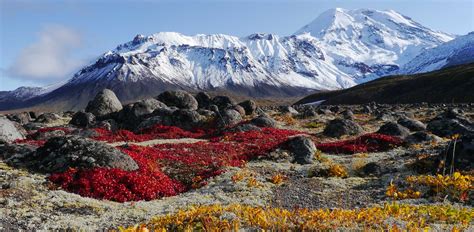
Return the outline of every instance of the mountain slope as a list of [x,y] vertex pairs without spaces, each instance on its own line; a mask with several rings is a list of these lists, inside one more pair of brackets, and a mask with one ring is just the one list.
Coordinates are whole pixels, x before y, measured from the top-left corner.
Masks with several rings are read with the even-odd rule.
[[414,21],[410,18],[392,10],[385,11],[366,9],[347,10],[339,8],[326,11],[313,21],[296,32],[295,34],[309,33],[321,41],[321,45],[327,54],[334,59],[334,64],[341,70],[354,75],[359,83],[394,72],[425,49],[433,47],[453,39],[454,37],[445,33],[434,31]]
[[421,102],[442,103],[457,103],[474,102],[474,67],[474,63],[451,67],[427,73],[411,75],[391,76],[380,78],[376,80],[355,86],[351,88],[342,90],[316,93],[308,96],[300,100],[294,104],[304,104],[321,101],[325,104],[363,104],[372,102],[383,103],[417,103]]
[[427,50],[423,52],[417,56],[412,60],[402,67],[399,72],[405,74],[410,74],[427,72],[447,67],[474,62],[474,31],[466,35],[457,37],[456,39]]

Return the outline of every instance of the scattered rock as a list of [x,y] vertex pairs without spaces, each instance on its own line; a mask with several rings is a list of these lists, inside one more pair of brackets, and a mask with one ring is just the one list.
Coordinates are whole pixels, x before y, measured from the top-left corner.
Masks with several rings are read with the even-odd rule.
[[119,129],[119,127],[117,123],[114,119],[107,119],[96,123],[96,127],[105,129],[109,131],[115,131]]
[[103,90],[97,94],[93,100],[89,102],[85,110],[87,112],[93,113],[96,117],[102,117],[112,113],[120,111],[123,108],[121,103],[113,91],[108,89]]
[[290,106],[282,106],[284,107],[280,107],[280,112],[289,114],[293,115],[297,115],[300,113],[297,110]]
[[394,136],[398,136],[403,138],[407,137],[410,133],[408,129],[404,127],[397,123],[393,122],[389,122],[381,126],[377,132],[377,133]]
[[252,100],[247,100],[240,103],[238,104],[244,108],[246,115],[253,115],[255,113],[257,106],[257,104]]
[[162,102],[168,106],[173,106],[177,107],[181,109],[194,110],[198,109],[198,102],[192,95],[185,91],[166,91],[157,96],[157,99]]
[[398,123],[399,124],[407,128],[412,131],[422,131],[426,130],[426,125],[423,123],[417,120],[406,117],[402,117],[397,121]]
[[92,168],[96,167],[117,168],[128,171],[132,171],[138,169],[138,166],[134,160],[129,156],[123,153],[117,149],[104,143],[91,140],[77,136],[69,136],[65,137],[57,137],[49,139],[44,146],[39,148],[33,157],[34,163],[31,168],[38,168],[38,170],[50,173],[63,172],[71,168]]
[[12,142],[18,139],[25,139],[25,135],[26,133],[22,127],[16,122],[11,121],[5,117],[0,117],[0,141],[11,142]]
[[[450,170],[451,165],[453,164],[453,169],[456,170],[470,171],[474,170],[474,133],[470,133],[461,136],[455,144],[450,142],[446,153],[442,153],[441,156],[446,159],[446,170]],[[452,162],[454,156],[454,165]]]
[[83,128],[87,128],[92,126],[95,124],[96,120],[94,114],[86,112],[80,111],[76,113],[75,113],[69,123],[70,124],[79,127]]
[[61,118],[58,114],[54,113],[43,113],[36,118],[35,122],[43,123],[48,124],[54,123],[61,119]]
[[251,120],[251,123],[259,127],[266,127],[275,128],[277,124],[275,120],[267,116],[260,116]]
[[460,114],[458,110],[454,109],[450,109],[436,117],[427,124],[427,129],[438,136],[447,137],[451,136],[455,134],[468,134],[474,132],[474,126],[472,122],[468,119]]
[[62,130],[52,130],[50,131],[38,131],[32,135],[31,136],[33,139],[38,140],[47,140],[51,138],[56,137],[65,136],[66,134],[66,132]]
[[355,122],[351,120],[345,119],[334,119],[329,122],[326,126],[323,132],[324,135],[330,137],[340,137],[344,135],[358,135],[362,133],[363,133],[363,131],[362,127]]
[[36,148],[36,147],[30,145],[18,144],[0,144],[0,158],[6,163],[12,166],[17,167],[23,167],[26,165],[21,161],[30,156],[35,152]]
[[406,137],[405,140],[408,144],[415,144],[433,142],[439,142],[443,141],[437,136],[421,131],[417,132],[416,132]]
[[362,171],[364,175],[369,176],[380,176],[382,173],[382,169],[380,165],[374,162],[370,162],[363,166],[361,171]]
[[296,136],[288,141],[287,144],[289,150],[293,155],[293,162],[300,164],[309,164],[313,163],[313,161],[314,155],[317,150],[316,146],[315,145],[311,139],[305,136]]
[[340,114],[344,117],[343,118],[347,119],[352,120],[354,119],[354,115],[352,111],[350,110],[346,110],[344,111]]

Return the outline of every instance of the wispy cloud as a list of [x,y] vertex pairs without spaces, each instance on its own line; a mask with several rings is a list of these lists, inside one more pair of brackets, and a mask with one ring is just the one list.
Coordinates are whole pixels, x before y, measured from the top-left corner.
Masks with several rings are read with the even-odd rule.
[[31,80],[41,82],[48,82],[55,81],[67,78],[85,62],[74,57],[74,51],[80,47],[82,43],[81,34],[73,29],[60,25],[49,25],[43,27],[39,33],[36,41],[23,49],[7,71],[8,75],[15,78],[27,80]]

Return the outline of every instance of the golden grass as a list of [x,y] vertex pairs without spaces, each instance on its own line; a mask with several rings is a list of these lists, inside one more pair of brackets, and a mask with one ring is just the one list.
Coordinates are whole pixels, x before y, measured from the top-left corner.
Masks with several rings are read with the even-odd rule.
[[[258,207],[235,204],[227,206],[217,205],[200,206],[178,211],[177,213],[154,217],[147,223],[125,228],[120,227],[119,230],[125,232],[142,231],[238,231],[242,228],[255,228],[259,231],[313,231],[341,229],[398,231],[407,230],[412,231],[429,230],[431,223],[444,224],[454,230],[462,230],[469,226],[474,216],[474,210],[467,208],[459,208],[448,205],[412,205],[392,203],[382,206],[354,209],[319,209],[315,210],[303,209],[288,210],[279,208],[263,207]],[[404,225],[404,228],[396,225]]]

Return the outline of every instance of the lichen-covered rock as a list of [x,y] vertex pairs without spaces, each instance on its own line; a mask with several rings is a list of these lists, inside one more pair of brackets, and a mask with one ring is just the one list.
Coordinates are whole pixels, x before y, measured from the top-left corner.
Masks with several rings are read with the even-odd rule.
[[217,116],[217,125],[219,128],[223,128],[236,125],[237,124],[242,121],[242,117],[240,113],[235,110],[231,109],[228,109],[224,111],[220,113],[221,114]]
[[252,100],[247,100],[240,103],[238,104],[244,108],[246,115],[251,115],[255,113],[257,106],[257,104]]
[[330,137],[340,137],[344,135],[358,135],[362,133],[363,133],[363,131],[362,127],[355,122],[351,120],[345,119],[334,119],[329,122],[326,126],[323,132],[324,135]]
[[103,89],[102,91],[97,94],[93,100],[89,102],[85,110],[87,112],[89,112],[93,114],[97,117],[102,117],[112,113],[120,111],[123,108],[121,103],[113,91],[108,89]]
[[251,120],[251,123],[259,127],[268,127],[275,128],[277,125],[276,121],[268,116],[263,115],[258,117],[257,117]]
[[80,111],[76,113],[75,113],[69,123],[70,124],[79,127],[83,128],[87,128],[92,126],[95,124],[96,120],[94,114],[86,112]]
[[29,113],[27,112],[20,112],[22,113],[18,113],[7,115],[7,118],[12,121],[22,124],[25,124],[31,121],[32,119]]
[[31,157],[32,163],[32,168],[38,168],[38,170],[50,173],[61,172],[68,170],[70,168],[92,168],[97,167],[116,168],[128,171],[132,171],[138,169],[137,163],[129,156],[123,153],[117,149],[104,143],[76,136],[66,136],[64,137],[57,137],[49,139],[44,146],[38,148],[34,156]]
[[11,121],[5,117],[0,117],[0,141],[11,142],[12,142],[18,139],[24,139],[25,137],[25,132],[24,130],[18,123]]
[[442,140],[442,139],[435,135],[430,134],[422,131],[418,131],[406,137],[405,140],[408,144],[415,144],[431,142],[441,142]]
[[[188,130],[198,128],[203,126],[204,121],[205,117],[199,114],[197,111],[193,110],[183,109],[179,109],[181,110],[174,111],[172,115],[171,122],[172,120],[172,125]],[[166,119],[164,120],[169,120],[169,119],[164,118]]]
[[432,133],[442,137],[446,137],[451,136],[455,134],[468,134],[474,132],[474,124],[468,119],[462,115],[456,109],[450,109],[440,114],[432,120],[427,124],[427,130],[431,131]]
[[181,109],[194,110],[198,109],[198,102],[192,95],[185,91],[177,90],[179,91],[166,91],[157,96],[157,100],[161,101],[162,102],[168,106],[173,106],[177,107]]
[[61,119],[61,118],[58,114],[54,113],[42,113],[44,114],[40,114],[36,119],[35,122],[48,124],[55,123]]
[[314,155],[317,150],[317,149],[315,145],[311,139],[305,136],[296,136],[288,141],[287,144],[289,150],[293,155],[293,162],[300,164],[309,164],[313,163]]
[[167,107],[167,105],[153,98],[149,98],[137,102],[133,104],[132,110],[134,115],[138,117],[150,114],[154,111],[159,108],[163,108]]
[[241,116],[245,116],[246,115],[246,111],[245,110],[242,106],[238,105],[235,105],[229,109],[232,109],[236,111],[240,113],[238,114],[241,114]]
[[417,120],[406,117],[402,117],[397,121],[398,123],[399,124],[407,128],[412,131],[422,131],[426,130],[426,125],[423,123]]
[[[470,171],[474,170],[474,133],[468,133],[470,134],[465,134],[461,136],[461,137],[457,139],[456,143],[449,143],[447,151],[441,154],[442,158],[446,160],[446,169],[450,171],[451,165],[453,170],[459,170]],[[454,164],[452,161],[454,157]]]
[[211,98],[207,93],[203,92],[200,92],[195,95],[195,99],[197,100],[198,104],[198,108],[208,108],[211,104]]
[[388,122],[380,127],[377,133],[388,135],[401,137],[403,138],[407,137],[410,133],[408,129],[404,127],[397,123],[393,122]]
[[219,109],[219,110],[223,110],[228,108],[234,105],[235,105],[235,101],[230,97],[226,96],[217,96],[213,98],[212,99],[212,104],[216,105]]
[[280,107],[280,112],[293,115],[297,115],[300,113],[297,110],[290,106],[282,106],[284,107]]

